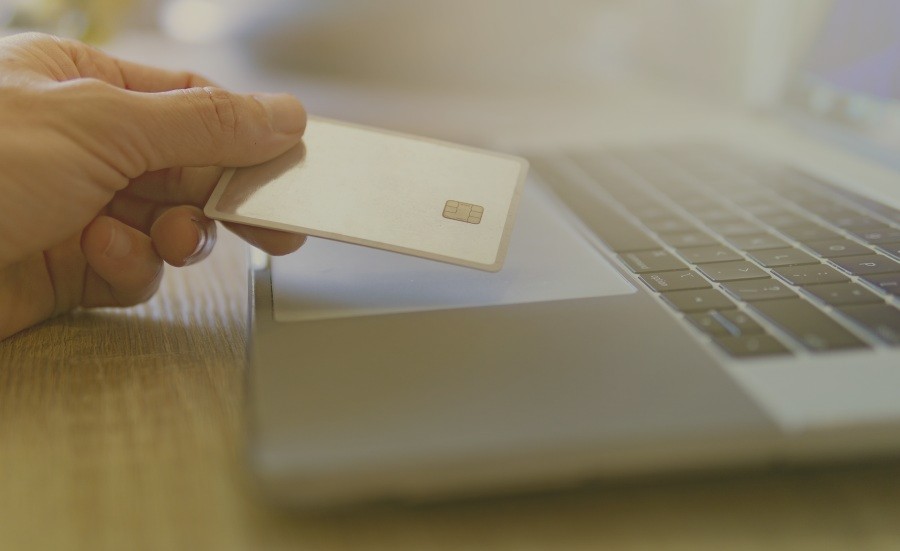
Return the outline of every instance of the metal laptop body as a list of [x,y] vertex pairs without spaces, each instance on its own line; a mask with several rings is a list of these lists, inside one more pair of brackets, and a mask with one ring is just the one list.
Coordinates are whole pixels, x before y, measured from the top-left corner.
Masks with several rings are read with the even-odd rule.
[[[288,504],[324,506],[383,499],[417,500],[572,485],[591,479],[676,471],[875,456],[900,451],[900,348],[863,336],[864,346],[818,353],[788,338],[790,353],[746,358],[732,356],[698,333],[685,314],[667,306],[667,297],[653,288],[597,229],[611,218],[632,216],[591,190],[591,176],[571,153],[541,149],[536,157],[550,158],[529,177],[505,269],[494,277],[508,277],[512,297],[498,288],[485,290],[474,304],[463,299],[485,286],[453,272],[433,272],[418,259],[394,261],[377,251],[364,258],[347,249],[312,248],[282,259],[253,255],[250,295],[249,454],[251,468],[268,494]],[[823,143],[775,120],[647,92],[615,105],[584,106],[587,123],[606,121],[586,150],[615,152],[659,148],[668,143],[724,143],[854,191],[873,203],[900,206],[900,174],[838,145]],[[564,279],[571,266],[600,283]],[[328,273],[355,273],[359,276],[334,282]],[[554,239],[540,240],[541,227]],[[545,285],[519,285],[521,279]],[[617,119],[621,111],[638,115]]]

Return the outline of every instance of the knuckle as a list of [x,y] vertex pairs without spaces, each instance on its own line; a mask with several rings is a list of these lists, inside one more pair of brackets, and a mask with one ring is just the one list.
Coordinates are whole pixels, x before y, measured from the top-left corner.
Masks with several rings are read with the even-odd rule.
[[200,74],[188,71],[183,71],[178,73],[178,79],[183,83],[182,88],[186,89],[202,87],[206,86],[210,84],[208,80],[202,76]]
[[234,95],[224,90],[213,87],[203,87],[202,101],[201,106],[203,120],[206,121],[210,133],[223,145],[233,142],[237,134],[239,122],[237,100]]
[[124,108],[122,91],[110,84],[95,78],[81,78],[63,82],[47,89],[40,95],[44,98],[53,103],[54,113],[68,113],[70,117],[78,119],[97,120],[104,120],[108,115],[118,118],[123,114],[119,112]]
[[65,83],[74,93],[81,94],[84,99],[93,99],[101,101],[107,101],[115,96],[119,90],[115,86],[97,78],[79,78]]

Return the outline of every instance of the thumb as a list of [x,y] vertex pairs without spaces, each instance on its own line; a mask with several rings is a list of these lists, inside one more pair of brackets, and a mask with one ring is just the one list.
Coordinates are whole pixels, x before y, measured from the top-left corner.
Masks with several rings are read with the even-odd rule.
[[152,296],[159,286],[163,272],[163,262],[155,251],[150,238],[141,232],[113,218],[101,215],[94,219],[85,229],[82,235],[81,247],[90,268],[85,275],[82,299],[82,307],[128,306],[144,302]]
[[245,166],[261,163],[282,153],[299,142],[306,125],[306,113],[300,101],[288,94],[263,94],[243,95],[212,87],[201,87],[158,93],[130,93],[131,110],[140,134],[137,138],[138,148],[146,164],[145,169],[150,171],[179,166]]

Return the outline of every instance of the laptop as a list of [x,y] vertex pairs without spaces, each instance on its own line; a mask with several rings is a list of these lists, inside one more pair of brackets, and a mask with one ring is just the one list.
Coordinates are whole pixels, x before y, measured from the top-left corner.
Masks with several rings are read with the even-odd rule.
[[877,457],[900,453],[900,46],[896,2],[838,0],[830,5],[806,54],[784,79],[782,108],[764,116],[746,109],[723,108],[647,88],[583,107],[586,120],[608,121],[594,133],[536,145],[498,139],[494,144],[527,157],[532,165],[503,270],[495,274],[314,238],[295,254],[274,259],[255,252],[251,259],[248,392],[249,466],[265,492],[278,501],[311,508],[387,500],[416,501],[577,486],[589,481],[647,475]]

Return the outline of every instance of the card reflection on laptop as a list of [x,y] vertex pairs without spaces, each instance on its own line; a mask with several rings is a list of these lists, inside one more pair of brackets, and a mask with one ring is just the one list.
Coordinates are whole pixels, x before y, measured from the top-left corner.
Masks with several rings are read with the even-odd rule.
[[453,144],[311,117],[302,143],[280,156],[258,166],[225,171],[204,210],[213,219],[305,234],[368,246],[489,271],[497,271],[502,267],[527,168],[525,159]]

